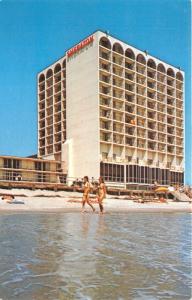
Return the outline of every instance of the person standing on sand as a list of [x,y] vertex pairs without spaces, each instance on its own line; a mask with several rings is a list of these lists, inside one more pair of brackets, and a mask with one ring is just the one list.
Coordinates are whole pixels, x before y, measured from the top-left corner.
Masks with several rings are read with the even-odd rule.
[[95,211],[95,209],[89,201],[89,195],[91,187],[91,185],[90,185],[88,176],[84,176],[83,181],[84,179],[84,189],[82,203],[82,212],[85,212],[84,206],[85,208],[85,203],[87,203],[92,209],[94,213]]
[[105,197],[106,199],[106,186],[102,177],[99,177],[98,193],[98,201],[100,209],[100,213],[103,214],[104,212],[103,201]]

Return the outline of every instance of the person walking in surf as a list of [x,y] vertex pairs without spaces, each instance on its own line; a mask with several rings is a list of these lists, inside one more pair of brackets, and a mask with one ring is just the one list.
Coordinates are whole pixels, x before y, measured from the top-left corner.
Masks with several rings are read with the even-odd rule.
[[85,212],[85,203],[86,203],[92,208],[93,212],[95,212],[95,208],[93,206],[90,202],[89,199],[89,195],[91,187],[91,184],[90,184],[88,176],[84,176],[83,180],[84,182],[84,189],[82,203],[82,212]]
[[106,186],[104,182],[104,179],[101,177],[99,177],[98,193],[98,201],[100,209],[100,213],[103,214],[104,212],[103,201],[105,197],[106,199]]

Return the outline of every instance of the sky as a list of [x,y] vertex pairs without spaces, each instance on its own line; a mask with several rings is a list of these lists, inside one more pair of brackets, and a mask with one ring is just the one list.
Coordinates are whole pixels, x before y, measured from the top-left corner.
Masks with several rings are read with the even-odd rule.
[[153,55],[175,66],[181,67],[185,74],[186,81],[185,90],[185,144],[186,184],[192,184],[192,117],[191,90],[190,79],[191,75],[190,36],[191,3],[187,0],[0,0],[0,155],[26,156],[37,153],[37,112],[36,79],[37,73],[64,55],[65,51],[98,29],[106,31],[120,39],[142,50],[148,50],[149,54]]

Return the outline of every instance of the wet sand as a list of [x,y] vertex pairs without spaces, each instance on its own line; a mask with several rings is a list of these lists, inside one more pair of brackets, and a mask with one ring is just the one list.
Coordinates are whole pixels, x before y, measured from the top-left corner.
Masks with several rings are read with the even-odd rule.
[[[16,189],[14,190],[0,190],[0,194],[5,194],[14,195],[16,200],[20,200],[24,201],[24,204],[9,204],[4,201],[0,201],[0,213],[9,211],[12,212],[75,212],[81,212],[81,204],[82,194],[78,193],[64,192],[42,191],[38,190],[34,191]],[[137,203],[132,200],[128,200],[125,196],[119,196],[121,197],[107,195],[107,197],[104,201],[104,208],[106,212],[171,212],[192,212],[192,204],[185,202],[173,202],[172,200],[168,200],[168,203],[149,202],[145,203]],[[97,202],[96,204],[95,196],[91,195],[94,207],[96,208],[96,212],[99,212],[99,207]],[[92,209],[86,204],[86,211],[92,213]]]

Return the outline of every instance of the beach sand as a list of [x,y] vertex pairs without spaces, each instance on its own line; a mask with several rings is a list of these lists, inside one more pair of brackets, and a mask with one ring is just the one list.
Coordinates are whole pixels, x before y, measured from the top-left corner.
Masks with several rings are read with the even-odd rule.
[[[40,190],[31,191],[31,190],[20,189],[8,190],[0,189],[0,195],[5,194],[14,195],[16,200],[20,200],[24,201],[24,204],[9,204],[4,201],[0,201],[0,213],[8,211],[13,212],[77,212],[81,212],[81,204],[82,194],[75,192],[59,192]],[[107,197],[104,201],[104,208],[106,212],[192,212],[192,204],[185,202],[173,202],[172,200],[168,200],[168,203],[149,202],[145,203],[137,203],[132,200],[127,200],[125,196],[115,196],[107,195]],[[92,200],[97,212],[99,212],[99,208],[98,203],[94,202],[95,196],[91,195]],[[91,208],[86,204],[86,212],[92,212]]]

